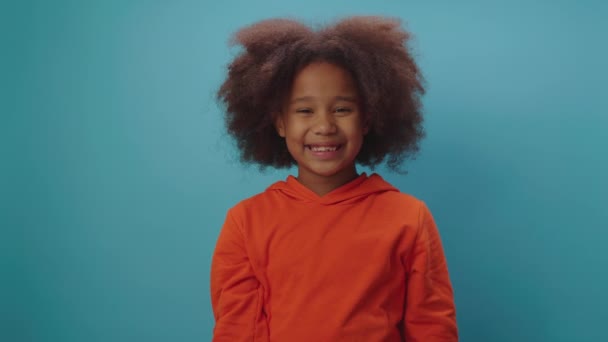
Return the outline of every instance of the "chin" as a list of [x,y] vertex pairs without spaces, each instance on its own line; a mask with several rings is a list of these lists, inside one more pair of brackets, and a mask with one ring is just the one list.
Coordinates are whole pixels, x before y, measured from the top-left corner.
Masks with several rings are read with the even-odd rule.
[[346,168],[339,166],[335,167],[329,168],[308,168],[309,171],[314,174],[325,177],[331,177],[341,173],[342,172],[346,171]]

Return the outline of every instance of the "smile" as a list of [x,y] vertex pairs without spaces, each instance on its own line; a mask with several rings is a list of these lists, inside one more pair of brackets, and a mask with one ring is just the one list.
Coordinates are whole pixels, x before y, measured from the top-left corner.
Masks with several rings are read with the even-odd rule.
[[332,152],[336,151],[342,147],[342,145],[305,145],[306,148],[314,152]]

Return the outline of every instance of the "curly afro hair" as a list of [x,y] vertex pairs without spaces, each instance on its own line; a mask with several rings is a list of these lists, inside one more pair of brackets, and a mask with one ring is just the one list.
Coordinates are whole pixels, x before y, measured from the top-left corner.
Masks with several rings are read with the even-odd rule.
[[370,16],[346,18],[326,27],[315,30],[295,20],[275,19],[261,21],[236,32],[231,43],[244,47],[228,67],[228,75],[217,94],[218,99],[225,107],[225,121],[228,132],[235,140],[240,153],[241,161],[279,168],[292,166],[295,162],[289,153],[283,139],[278,135],[274,126],[275,119],[289,95],[292,82],[297,72],[312,62],[328,62],[342,67],[352,74],[359,90],[365,120],[369,126],[369,133],[365,135],[363,145],[356,159],[358,164],[373,168],[384,161],[391,170],[398,171],[405,159],[413,157],[419,151],[419,142],[424,136],[420,98],[424,91],[422,76],[406,44],[410,37],[409,33],[403,30],[398,19]]

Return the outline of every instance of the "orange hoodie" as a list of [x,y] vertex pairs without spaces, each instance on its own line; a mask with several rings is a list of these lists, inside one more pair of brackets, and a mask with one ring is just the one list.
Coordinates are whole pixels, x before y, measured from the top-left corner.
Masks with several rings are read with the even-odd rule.
[[216,322],[213,341],[237,342],[242,341],[314,342],[337,341],[458,341],[452,289],[439,234],[429,211],[423,202],[400,192],[376,174],[363,175],[324,196],[320,197],[290,176],[284,181],[275,183],[264,192],[241,202],[229,211],[218,240],[212,263],[211,276],[211,297]]

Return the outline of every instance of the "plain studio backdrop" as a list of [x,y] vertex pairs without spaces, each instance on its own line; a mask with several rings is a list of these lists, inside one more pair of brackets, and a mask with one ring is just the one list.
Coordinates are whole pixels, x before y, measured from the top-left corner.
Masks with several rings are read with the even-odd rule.
[[371,14],[400,17],[415,36],[411,46],[426,78],[428,91],[424,99],[427,135],[418,158],[408,163],[408,176],[376,170],[397,187],[426,201],[436,218],[442,236],[455,293],[461,341],[601,341],[606,337],[608,274],[608,183],[607,4],[602,1],[240,1],[14,1],[0,5],[1,46],[0,189],[1,341],[210,341],[214,322],[209,297],[210,258],[227,209],[287,175],[290,170],[258,172],[257,168],[240,166],[232,142],[224,135],[221,112],[213,97],[237,48],[227,48],[228,37],[238,28],[268,17],[289,16],[319,25],[348,15]]

